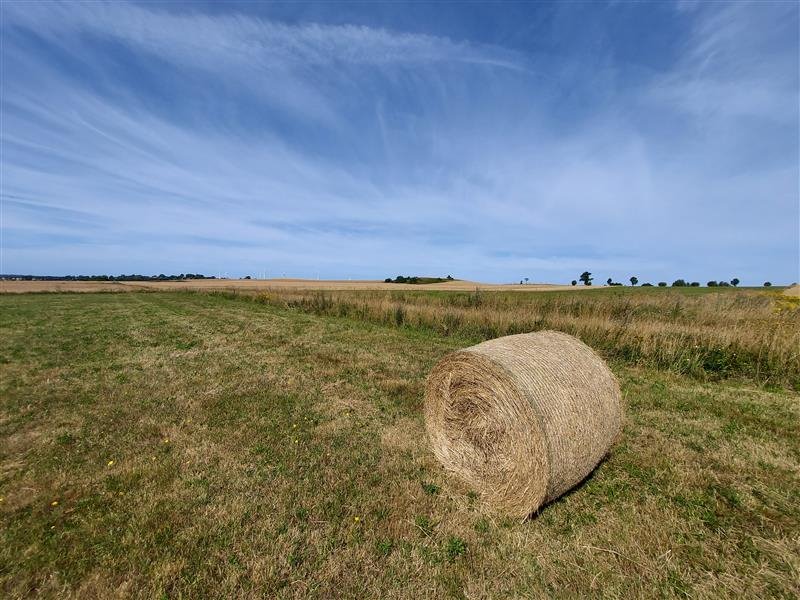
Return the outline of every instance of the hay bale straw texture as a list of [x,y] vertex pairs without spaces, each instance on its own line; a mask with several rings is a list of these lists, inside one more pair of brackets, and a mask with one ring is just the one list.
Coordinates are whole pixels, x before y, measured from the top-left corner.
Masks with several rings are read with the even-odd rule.
[[576,338],[560,332],[545,331],[504,337],[485,342],[448,355],[435,366],[428,379],[425,396],[425,421],[433,452],[440,462],[478,492],[490,509],[499,514],[524,518],[581,482],[599,463],[620,433],[623,414],[622,399],[617,381],[605,363],[593,350]]

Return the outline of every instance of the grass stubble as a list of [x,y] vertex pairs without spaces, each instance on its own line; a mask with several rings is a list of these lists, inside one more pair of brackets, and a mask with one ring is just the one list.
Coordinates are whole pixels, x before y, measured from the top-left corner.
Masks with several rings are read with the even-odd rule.
[[555,596],[654,597],[795,597],[800,590],[800,418],[797,393],[790,386],[748,379],[744,373],[717,381],[612,356],[628,408],[621,441],[586,482],[526,522],[493,518],[473,491],[446,476],[428,451],[420,409],[425,375],[442,355],[475,341],[468,328],[442,333],[406,320],[392,324],[373,322],[369,313],[331,316],[218,295],[178,293],[1,296],[0,369],[0,520],[0,588],[7,597],[341,597],[551,597]]

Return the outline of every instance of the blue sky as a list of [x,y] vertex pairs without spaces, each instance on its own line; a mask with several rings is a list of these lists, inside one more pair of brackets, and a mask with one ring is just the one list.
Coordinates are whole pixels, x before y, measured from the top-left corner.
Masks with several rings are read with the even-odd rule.
[[400,273],[447,275],[485,281],[569,281],[588,268],[600,279],[659,281],[739,278],[745,283],[798,281],[800,242],[798,127],[798,6],[796,2],[516,3],[89,3],[78,4],[2,2],[2,273],[191,273],[377,279]]

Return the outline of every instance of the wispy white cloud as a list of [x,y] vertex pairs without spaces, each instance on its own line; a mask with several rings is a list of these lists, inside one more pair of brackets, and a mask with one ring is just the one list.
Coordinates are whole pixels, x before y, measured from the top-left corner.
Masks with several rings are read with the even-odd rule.
[[11,3],[5,11],[9,24],[27,29],[71,47],[80,36],[87,34],[118,39],[137,48],[182,64],[215,69],[237,65],[254,65],[276,70],[320,66],[334,66],[344,63],[371,65],[453,62],[483,64],[519,70],[522,58],[517,52],[453,41],[446,37],[389,31],[385,29],[350,25],[328,25],[316,23],[289,25],[243,16],[208,16],[198,12],[190,12],[179,15],[129,4],[92,2],[79,5],[49,2],[35,3]]
[[783,46],[787,38],[797,37],[797,6],[790,3],[772,3],[764,7],[742,2],[733,2],[716,6],[696,18],[693,29],[686,40],[682,58],[673,69],[658,79],[650,89],[654,99],[663,101],[703,119],[754,117],[789,125],[797,119],[798,87],[797,55]]
[[[734,276],[786,280],[797,266],[797,44],[786,43],[785,24],[797,11],[782,9],[758,15],[760,27],[747,27],[754,11],[747,7],[697,8],[676,62],[630,82],[550,53],[549,62],[520,52],[428,34],[398,32],[386,28],[312,23],[291,25],[240,14],[208,15],[196,10],[161,12],[145,4],[10,4],[5,7],[4,163],[5,271],[184,271],[371,277],[407,272],[444,273],[490,280],[538,279],[567,280],[586,268],[620,279],[633,272],[647,278]],[[123,72],[132,55],[139,60],[134,71]],[[580,80],[581,98],[565,86]]]

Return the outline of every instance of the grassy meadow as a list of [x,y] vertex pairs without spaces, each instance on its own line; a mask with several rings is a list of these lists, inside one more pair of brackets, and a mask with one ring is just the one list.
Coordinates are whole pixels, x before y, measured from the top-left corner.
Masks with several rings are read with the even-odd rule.
[[[0,588],[4,597],[276,598],[721,597],[797,597],[800,588],[800,408],[796,302],[747,291],[676,295],[663,289],[620,296],[611,290],[577,294],[374,292],[347,293],[279,292],[249,296],[178,292],[0,295]],[[610,359],[628,406],[622,440],[584,483],[524,523],[492,517],[473,492],[445,474],[427,450],[421,411],[425,375],[443,354],[487,337],[542,327],[573,332]]]

